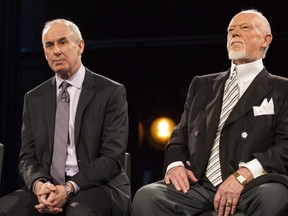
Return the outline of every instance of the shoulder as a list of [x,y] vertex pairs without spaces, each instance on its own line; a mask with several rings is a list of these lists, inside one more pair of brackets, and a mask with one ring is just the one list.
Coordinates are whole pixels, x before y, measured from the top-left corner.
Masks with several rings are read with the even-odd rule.
[[27,92],[26,95],[35,96],[42,95],[48,92],[49,91],[54,89],[55,85],[56,82],[55,77],[53,77],[49,79],[40,84]]
[[99,86],[104,87],[113,87],[122,86],[124,85],[116,81],[104,76],[97,73],[93,72],[90,70],[86,68],[86,72],[83,85],[95,85],[99,87]]
[[276,75],[269,73],[268,74],[269,79],[270,78],[272,82],[283,83],[287,84],[288,80],[288,78],[282,76]]
[[287,90],[288,88],[288,78],[282,76],[276,75],[269,73],[268,74],[268,85],[272,86],[277,89],[282,90]]
[[222,78],[223,78],[227,75],[228,71],[222,71],[224,72],[210,73],[212,74],[199,75],[195,76],[192,80],[190,84],[190,88],[191,86],[200,85],[198,84],[202,85],[206,83],[206,84],[208,83],[212,83]]
[[221,71],[223,72],[218,72],[209,74],[201,75],[202,76],[197,76],[198,78],[203,79],[215,79],[220,76],[225,76],[227,73],[227,71]]

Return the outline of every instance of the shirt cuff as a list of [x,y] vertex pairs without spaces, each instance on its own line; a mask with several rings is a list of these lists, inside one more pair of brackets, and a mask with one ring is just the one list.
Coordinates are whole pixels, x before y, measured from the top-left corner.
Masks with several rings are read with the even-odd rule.
[[254,179],[258,177],[267,173],[263,168],[259,161],[256,158],[246,163],[243,162],[239,163],[239,168],[242,167],[246,167],[252,174],[254,178]]
[[167,167],[165,175],[166,175],[168,171],[172,168],[176,167],[177,166],[183,166],[184,168],[184,163],[181,161],[177,161],[175,162],[174,162],[168,165],[168,167]]
[[72,181],[67,181],[72,184],[75,190],[74,193],[75,191],[75,195],[80,189],[80,188],[76,183]]
[[34,181],[32,189],[33,193],[35,193],[35,187],[37,182],[40,181],[44,183],[48,182],[48,180],[44,178],[40,178]]

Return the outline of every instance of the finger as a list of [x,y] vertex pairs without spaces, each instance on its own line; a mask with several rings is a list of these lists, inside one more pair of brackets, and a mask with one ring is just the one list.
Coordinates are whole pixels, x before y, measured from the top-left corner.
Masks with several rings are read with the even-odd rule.
[[45,206],[52,206],[52,203],[51,202],[47,200],[47,196],[45,195],[41,196],[40,196],[38,200],[39,200],[39,202]]
[[56,214],[61,212],[64,210],[62,208],[54,207],[50,207],[46,209],[46,213],[47,212],[51,214]]
[[51,192],[55,192],[57,188],[52,184],[50,183],[47,183],[43,184],[43,185],[40,191],[35,195],[40,196],[41,196],[45,194],[47,194]]
[[217,191],[214,198],[214,207],[217,212],[219,209],[221,197],[221,193],[220,195],[219,191]]
[[226,198],[222,197],[221,198],[218,204],[218,215],[224,215],[225,210],[226,206]]
[[49,200],[52,204],[52,206],[56,207],[57,206],[58,207],[62,205],[60,204],[67,200],[66,197],[66,195],[64,198],[53,196],[55,197],[51,198],[51,201],[49,198]]
[[188,170],[187,169],[187,173],[188,179],[192,181],[193,182],[198,182],[198,180],[195,176],[192,171]]
[[231,214],[235,214],[237,210],[237,206],[239,198],[234,198],[232,203]]
[[45,206],[44,205],[40,203],[40,204],[35,205],[35,208],[38,210],[45,209]]
[[172,182],[172,184],[177,191],[180,191],[181,189],[180,184],[179,186],[178,182],[174,176],[170,175],[166,175],[164,180],[166,184],[171,184]]
[[[187,193],[187,190],[188,192],[190,186],[188,177],[186,171],[186,169],[180,169],[178,174],[177,172],[177,175],[175,175],[175,179],[177,182],[180,188],[179,191],[184,191],[182,192]],[[172,180],[173,182],[173,179]]]
[[54,185],[50,183],[46,185],[46,189],[47,188],[51,191],[56,191],[57,187]]
[[166,184],[170,184],[171,183],[170,179],[168,175],[166,175],[164,179],[164,181]]
[[35,205],[35,210],[36,208],[38,212],[42,213],[46,213],[46,207],[42,204],[37,204],[39,205]]
[[231,199],[227,199],[226,201],[225,208],[225,215],[230,215],[231,209],[232,209],[232,205],[233,201]]
[[185,169],[181,169],[179,173],[178,180],[180,186],[182,191],[185,193],[189,190],[190,186],[189,182],[188,173],[189,170]]
[[177,166],[179,167],[175,167],[169,170],[166,176],[167,176],[166,181],[167,183],[167,178],[169,178],[169,180],[173,185],[177,191],[182,191],[186,193],[189,188],[189,183],[185,168],[181,166]]
[[173,185],[177,191],[181,191],[181,188],[176,177],[174,175],[170,175],[169,177],[170,181]]

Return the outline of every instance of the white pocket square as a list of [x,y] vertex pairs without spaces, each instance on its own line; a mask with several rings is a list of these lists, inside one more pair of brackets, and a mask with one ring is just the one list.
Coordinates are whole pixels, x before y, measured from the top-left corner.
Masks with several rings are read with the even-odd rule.
[[274,113],[274,108],[273,99],[271,98],[269,102],[268,102],[267,98],[265,98],[260,106],[253,106],[253,108],[254,116],[265,115],[273,115]]

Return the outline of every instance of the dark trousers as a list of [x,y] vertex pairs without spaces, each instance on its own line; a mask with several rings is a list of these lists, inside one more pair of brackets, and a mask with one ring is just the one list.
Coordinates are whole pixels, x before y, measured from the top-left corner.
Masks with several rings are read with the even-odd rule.
[[[136,193],[133,200],[133,206],[134,216],[178,216],[185,216],[200,215],[202,212],[214,210],[213,203],[214,197],[217,189],[206,178],[202,182],[191,184],[190,189],[186,194],[176,191],[173,185],[167,185],[162,181],[156,182],[145,186],[139,189]],[[280,216],[288,215],[288,211],[287,207],[288,201],[288,190],[284,185],[277,183],[266,183],[249,190],[242,194],[238,203],[238,211],[242,212],[247,216]]]
[[[70,201],[66,204],[64,212],[56,215],[79,216],[90,216],[95,215],[100,216],[108,216],[112,215],[111,200],[111,196],[108,189],[104,188],[107,186],[98,186],[90,189],[81,191]],[[30,191],[25,187],[24,187],[1,198],[0,199],[0,216],[41,216],[51,216],[51,214],[42,214],[37,211],[34,206],[38,203],[37,197]]]

